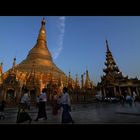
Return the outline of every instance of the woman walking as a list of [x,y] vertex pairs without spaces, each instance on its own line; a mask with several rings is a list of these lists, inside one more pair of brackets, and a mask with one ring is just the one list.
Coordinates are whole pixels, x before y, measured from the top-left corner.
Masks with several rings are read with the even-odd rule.
[[26,121],[30,121],[28,122],[31,123],[32,119],[28,113],[27,110],[30,110],[29,105],[30,100],[28,92],[30,91],[28,89],[24,89],[24,95],[22,97],[18,107],[18,110],[16,123],[22,123]]
[[39,106],[38,110],[38,114],[36,119],[34,120],[37,121],[39,120],[37,119],[44,118],[46,120],[47,120],[46,107],[47,98],[46,93],[46,89],[44,89],[46,88],[42,89],[42,92],[40,96],[39,97],[39,104],[38,108]]
[[71,107],[70,98],[68,92],[68,90],[65,86],[63,89],[63,94],[62,94],[60,102],[63,109],[62,115],[62,119],[61,123],[74,123],[74,122],[72,118],[70,113],[71,111]]

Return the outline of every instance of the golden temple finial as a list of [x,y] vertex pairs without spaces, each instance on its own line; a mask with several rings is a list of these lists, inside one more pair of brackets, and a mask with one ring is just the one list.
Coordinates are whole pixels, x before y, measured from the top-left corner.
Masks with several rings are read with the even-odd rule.
[[77,87],[78,81],[78,74],[76,74],[75,84]]
[[88,66],[86,64],[86,71],[88,71]]
[[9,74],[11,75],[15,75],[16,73],[16,68],[15,70],[16,62],[16,57],[14,57],[13,62],[12,68],[9,70]]
[[69,78],[71,78],[71,75],[69,70]]
[[28,61],[28,60],[30,61],[31,59],[31,61],[37,58],[36,57],[38,57],[38,58],[46,61],[46,60],[53,61],[52,58],[52,56],[48,48],[46,38],[46,34],[45,23],[45,19],[43,18],[41,22],[41,26],[38,34],[37,41],[35,45],[29,52],[26,60]]
[[88,69],[86,69],[86,78],[84,87],[87,89],[90,88],[90,80],[89,76]]
[[84,79],[85,71],[81,76],[81,88],[85,87],[84,86]]
[[79,89],[80,87],[78,78],[78,74],[76,74],[75,85],[75,89]]
[[46,22],[44,16],[41,22],[41,26],[38,37],[37,41],[40,42],[38,41],[42,41],[41,40],[46,42],[46,33],[45,26]]
[[45,25],[46,21],[45,22],[45,18],[44,16],[41,22],[42,25]]
[[16,57],[14,57],[13,62],[13,67],[17,66],[16,65]]

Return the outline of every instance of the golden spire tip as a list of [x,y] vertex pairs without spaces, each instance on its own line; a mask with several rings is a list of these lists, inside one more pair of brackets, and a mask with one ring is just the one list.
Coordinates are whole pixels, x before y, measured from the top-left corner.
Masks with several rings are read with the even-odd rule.
[[45,17],[43,17],[41,24],[44,25],[45,25],[46,21],[45,22]]

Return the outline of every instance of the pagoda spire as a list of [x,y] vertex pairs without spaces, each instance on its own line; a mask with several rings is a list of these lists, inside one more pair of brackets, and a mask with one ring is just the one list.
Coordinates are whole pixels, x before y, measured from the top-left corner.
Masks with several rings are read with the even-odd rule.
[[37,42],[45,42],[46,44],[46,32],[45,27],[46,21],[45,23],[45,19],[44,16],[41,22],[41,26],[38,37]]
[[78,74],[76,74],[75,85],[75,89],[79,89],[80,87],[78,78]]
[[27,79],[26,83],[27,85],[31,85],[34,86],[35,84],[35,60],[34,62],[33,60],[32,65],[31,73],[30,73],[28,78]]
[[16,56],[13,60],[13,69],[16,65]]
[[[46,36],[45,23],[45,19],[43,18],[41,22],[41,26],[38,36],[37,41],[34,47],[30,50],[26,59],[24,60],[26,61],[22,61],[22,64],[30,67],[31,69],[32,61],[38,59],[41,59],[35,62],[39,63],[41,62],[39,61],[41,60],[46,61],[48,62],[44,62],[44,64],[50,67],[51,64],[55,65],[53,63],[52,57],[47,45],[46,40]],[[23,65],[22,68],[20,64],[20,66],[23,70],[25,67],[26,70],[25,66],[23,69]],[[41,64],[42,66],[42,63]],[[29,72],[29,69],[28,70]]]
[[106,39],[106,44],[107,52],[110,52],[108,42]]
[[72,89],[72,82],[71,73],[69,71],[68,83],[68,88],[71,89]]
[[113,79],[111,78],[115,77],[113,78],[117,77],[121,77],[120,76],[122,77],[122,75],[117,65],[116,64],[116,63],[109,48],[108,42],[106,39],[106,49],[107,47],[106,54],[106,63],[105,61],[106,68],[102,70],[107,74],[105,75],[109,77],[109,79]]
[[84,87],[87,89],[91,87],[90,84],[90,80],[88,70],[86,67],[86,78]]
[[16,64],[16,58],[13,59],[13,64],[11,70],[10,68],[9,74],[13,76],[13,75],[16,76],[16,72],[15,68]]
[[85,71],[82,75],[81,73],[81,87],[83,90],[84,84],[84,79]]

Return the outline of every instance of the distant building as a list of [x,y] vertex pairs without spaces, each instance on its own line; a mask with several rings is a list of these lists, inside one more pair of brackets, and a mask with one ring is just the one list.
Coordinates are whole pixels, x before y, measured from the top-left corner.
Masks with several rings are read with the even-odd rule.
[[104,69],[103,70],[105,74],[101,77],[101,81],[97,86],[101,91],[103,96],[113,96],[122,95],[126,96],[126,94],[130,94],[131,95],[134,90],[137,95],[140,95],[140,80],[139,80],[136,78],[128,78],[128,76],[124,77],[122,73],[117,66],[115,61],[109,48],[109,46],[107,40],[106,41],[106,49],[107,47],[106,56],[106,63],[105,61],[106,68]]

